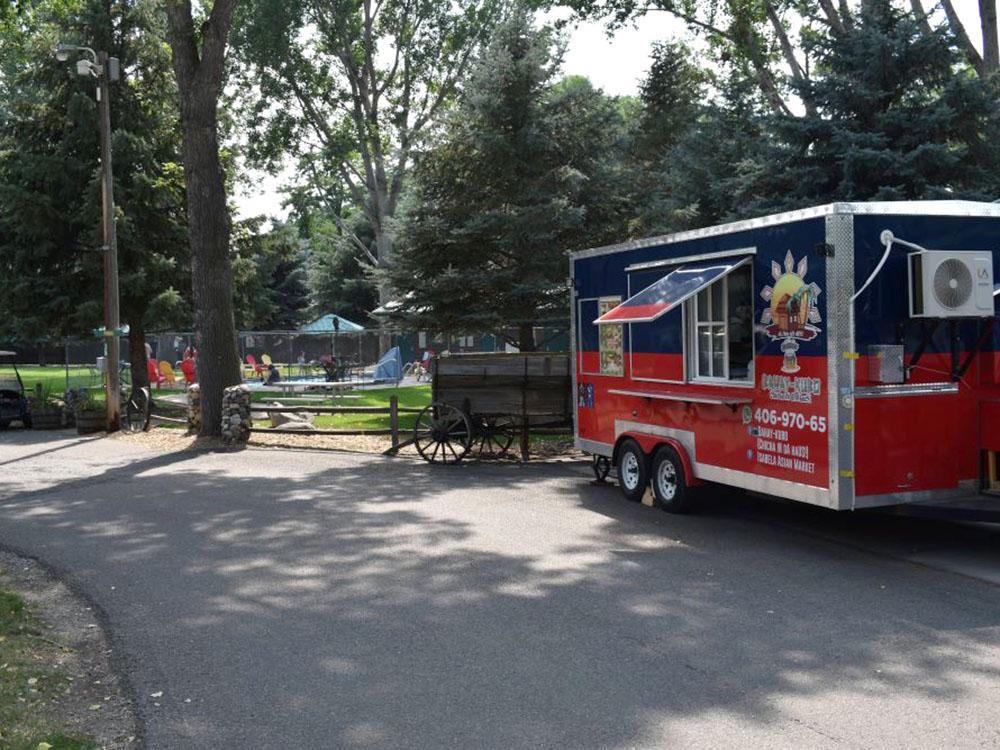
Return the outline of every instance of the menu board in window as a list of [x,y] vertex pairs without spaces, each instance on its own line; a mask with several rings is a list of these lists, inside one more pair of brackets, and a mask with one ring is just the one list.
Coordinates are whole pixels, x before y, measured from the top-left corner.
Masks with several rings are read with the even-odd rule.
[[[623,374],[623,325],[600,325],[599,331],[600,371],[602,375],[615,375],[619,376]],[[621,301],[620,297],[601,298],[598,303],[598,309],[599,317],[618,306]]]

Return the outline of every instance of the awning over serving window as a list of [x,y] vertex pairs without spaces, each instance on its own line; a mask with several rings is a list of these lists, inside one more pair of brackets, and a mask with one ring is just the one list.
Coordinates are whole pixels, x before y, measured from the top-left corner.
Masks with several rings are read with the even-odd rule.
[[684,265],[674,270],[594,321],[596,325],[611,324],[651,322],[682,303],[706,287],[722,278],[734,270],[750,261],[750,256],[744,256]]

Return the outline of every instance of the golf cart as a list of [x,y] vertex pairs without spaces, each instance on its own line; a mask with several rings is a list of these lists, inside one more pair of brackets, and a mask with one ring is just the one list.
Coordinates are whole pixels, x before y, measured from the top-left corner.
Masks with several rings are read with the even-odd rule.
[[16,353],[11,351],[0,351],[0,430],[6,430],[12,421],[19,420],[24,428],[30,429],[32,425],[28,401],[25,395],[23,383],[16,365]]

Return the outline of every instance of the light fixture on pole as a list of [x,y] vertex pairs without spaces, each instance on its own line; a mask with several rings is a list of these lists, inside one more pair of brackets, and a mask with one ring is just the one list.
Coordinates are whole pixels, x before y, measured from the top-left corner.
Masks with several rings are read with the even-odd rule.
[[77,75],[96,78],[101,150],[102,219],[104,262],[104,295],[105,321],[103,333],[106,350],[107,372],[106,389],[107,411],[107,428],[109,432],[118,430],[120,425],[120,393],[119,374],[120,346],[119,293],[117,259],[117,242],[114,209],[111,152],[110,101],[109,83],[118,81],[120,76],[119,61],[103,52],[98,53],[87,47],[59,43],[54,52],[56,59],[67,63],[74,52],[83,53],[91,59],[81,57],[75,64]]

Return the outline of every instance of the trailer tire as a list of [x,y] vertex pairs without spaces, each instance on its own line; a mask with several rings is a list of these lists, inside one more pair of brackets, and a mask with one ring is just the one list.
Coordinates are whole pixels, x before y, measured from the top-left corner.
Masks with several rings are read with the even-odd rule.
[[691,509],[694,498],[685,475],[683,463],[675,449],[669,446],[665,445],[659,448],[654,455],[652,466],[652,486],[657,505],[664,511],[672,513],[684,513]]
[[638,443],[630,439],[626,439],[619,448],[617,460],[619,486],[626,499],[635,502],[640,502],[649,485],[649,474],[647,457]]

